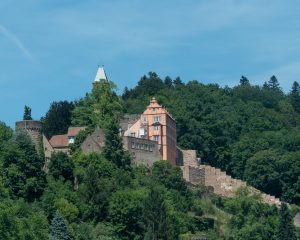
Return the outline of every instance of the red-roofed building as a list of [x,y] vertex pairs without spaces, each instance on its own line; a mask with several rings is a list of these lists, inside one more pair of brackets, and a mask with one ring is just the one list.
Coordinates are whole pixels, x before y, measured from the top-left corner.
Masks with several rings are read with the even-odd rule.
[[69,153],[69,145],[73,143],[77,134],[81,131],[85,129],[85,127],[69,127],[67,134],[57,135],[52,136],[50,140],[48,140],[44,135],[43,139],[43,143],[44,147],[45,155],[46,158],[50,158],[52,153],[55,152],[59,151],[67,153]]

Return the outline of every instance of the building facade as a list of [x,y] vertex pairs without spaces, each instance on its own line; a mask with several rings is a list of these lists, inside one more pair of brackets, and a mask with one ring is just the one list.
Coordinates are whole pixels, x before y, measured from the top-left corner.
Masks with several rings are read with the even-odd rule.
[[130,127],[125,131],[124,136],[143,139],[147,139],[156,142],[159,146],[162,157],[161,160],[167,160],[176,166],[177,151],[176,142],[176,123],[175,121],[165,108],[163,108],[157,101],[153,96],[150,103],[145,110],[138,120]]

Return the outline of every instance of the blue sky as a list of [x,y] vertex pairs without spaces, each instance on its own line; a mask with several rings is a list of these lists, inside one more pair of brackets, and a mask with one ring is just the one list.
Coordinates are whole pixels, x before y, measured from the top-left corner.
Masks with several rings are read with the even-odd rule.
[[288,92],[293,81],[300,81],[300,26],[299,1],[231,0],[190,0],[180,1],[112,0],[108,1],[92,0],[79,1],[75,0],[0,0],[0,119],[13,127],[15,121],[22,118],[24,104],[31,106],[33,118],[39,119],[47,110],[52,101],[78,99],[90,90],[98,65],[104,64],[108,77],[116,83],[121,91],[126,86],[133,87],[142,75],[150,71],[155,71],[162,77],[168,75],[172,77],[180,76],[185,82],[196,79],[204,83],[215,83],[232,86],[237,84],[241,75],[247,76],[253,84],[261,84],[274,74],[278,77],[283,89]]

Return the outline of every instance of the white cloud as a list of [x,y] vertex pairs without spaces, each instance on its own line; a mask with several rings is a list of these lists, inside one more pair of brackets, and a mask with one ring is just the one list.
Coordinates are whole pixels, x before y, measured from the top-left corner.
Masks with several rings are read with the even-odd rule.
[[34,58],[33,56],[28,49],[27,49],[19,38],[2,25],[0,23],[0,34],[2,34],[4,36],[20,50],[25,56],[31,60],[34,60]]

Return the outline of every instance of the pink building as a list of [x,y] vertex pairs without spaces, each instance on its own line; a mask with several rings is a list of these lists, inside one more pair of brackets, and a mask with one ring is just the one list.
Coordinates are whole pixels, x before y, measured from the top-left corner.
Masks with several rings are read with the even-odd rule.
[[158,104],[157,100],[153,97],[151,101],[141,116],[140,119],[127,129],[124,134],[126,136],[147,139],[157,142],[160,147],[161,155],[163,160],[167,160],[176,166],[177,147],[176,146],[176,125],[175,121],[165,108]]

